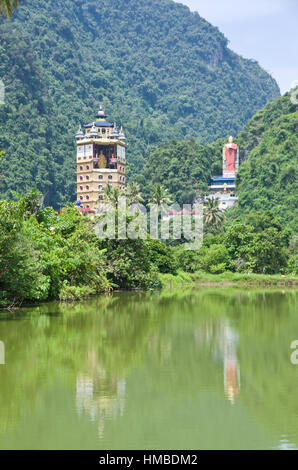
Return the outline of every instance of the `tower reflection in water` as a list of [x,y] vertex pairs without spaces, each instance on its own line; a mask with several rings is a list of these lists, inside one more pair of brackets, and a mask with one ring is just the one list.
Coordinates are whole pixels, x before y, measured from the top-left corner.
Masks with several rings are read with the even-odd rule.
[[[88,371],[78,373],[76,380],[76,408],[79,415],[86,414],[91,421],[97,423],[99,437],[103,439],[104,435],[105,422],[123,416],[125,407],[126,379],[123,377],[119,377],[102,367],[97,360],[95,353],[89,351],[88,358]],[[237,357],[237,349],[239,340],[238,335],[226,319],[222,321],[210,324],[206,323],[200,333],[196,330],[195,335],[195,343],[200,343],[199,338],[204,339],[203,343],[212,344],[213,357],[217,361],[223,362],[224,382],[224,394],[231,404],[235,404],[236,399],[240,391],[240,366]]]
[[202,330],[196,329],[195,332],[195,342],[198,348],[209,345],[214,361],[219,362],[223,362],[224,388],[224,396],[229,400],[231,404],[235,404],[236,398],[240,392],[240,365],[237,356],[237,350],[239,339],[237,332],[232,328],[227,318],[220,321],[207,321]]
[[[87,414],[92,422],[97,422],[99,439],[104,437],[104,431],[105,421],[113,419],[119,416],[123,416],[125,405],[125,400],[126,382],[125,378],[118,378],[110,374],[103,368],[96,364],[92,361],[93,365],[88,374],[78,373],[76,380],[76,408],[79,415]],[[94,359],[93,354],[89,356]]]
[[232,329],[228,323],[223,325],[223,345],[224,367],[224,387],[225,395],[232,404],[234,404],[236,398],[240,391],[240,366],[238,362],[237,355],[238,336],[236,332]]

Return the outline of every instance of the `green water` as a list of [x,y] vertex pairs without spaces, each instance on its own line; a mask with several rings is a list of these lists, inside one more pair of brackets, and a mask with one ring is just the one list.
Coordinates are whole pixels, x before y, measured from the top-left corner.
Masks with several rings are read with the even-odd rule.
[[0,449],[239,449],[298,448],[298,366],[292,365],[290,344],[298,337],[297,291],[265,291],[224,288],[218,287],[148,293],[117,293],[109,297],[102,296],[80,303],[68,304],[54,303],[23,309],[12,314],[0,313],[0,339],[5,345],[5,365],[0,365]]

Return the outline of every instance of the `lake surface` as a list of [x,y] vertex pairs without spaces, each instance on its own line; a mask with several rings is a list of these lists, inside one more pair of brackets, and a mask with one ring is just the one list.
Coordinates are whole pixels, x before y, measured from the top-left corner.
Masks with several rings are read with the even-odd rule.
[[0,366],[0,449],[272,449],[296,449],[298,445],[298,366],[291,363],[291,344],[298,336],[297,291],[281,290],[262,291],[237,288],[202,288],[165,291],[154,293],[115,293],[111,296],[101,296],[79,303],[68,304],[52,303],[0,315],[0,362],[6,362]]

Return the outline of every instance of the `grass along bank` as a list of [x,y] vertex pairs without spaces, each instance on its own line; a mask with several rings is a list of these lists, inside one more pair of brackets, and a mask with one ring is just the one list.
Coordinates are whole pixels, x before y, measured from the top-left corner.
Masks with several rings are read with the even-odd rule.
[[298,276],[292,275],[283,275],[279,274],[271,275],[239,273],[227,272],[220,274],[212,274],[201,271],[193,273],[186,273],[182,271],[178,271],[177,275],[167,274],[159,274],[160,279],[164,287],[174,287],[190,285],[204,285],[208,286],[237,285],[262,286],[277,286],[298,287]]

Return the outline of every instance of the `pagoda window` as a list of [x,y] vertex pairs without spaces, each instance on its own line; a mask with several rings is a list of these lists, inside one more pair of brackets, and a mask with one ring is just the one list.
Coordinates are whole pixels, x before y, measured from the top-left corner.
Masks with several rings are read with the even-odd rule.
[[89,190],[89,185],[86,185],[86,189]]
[[82,181],[83,180],[83,176],[80,176],[80,180]]
[[98,178],[99,180],[103,179],[103,175],[99,175]]
[[80,190],[82,191],[83,190],[83,186],[80,186]]
[[87,175],[86,178],[88,181],[90,179],[89,175]]
[[80,171],[83,171],[83,166],[81,164],[80,169]]
[[86,169],[89,170],[90,168],[89,164],[88,166],[87,164]]
[[89,195],[86,195],[86,199],[89,200]]
[[112,180],[113,176],[112,175],[108,175],[108,179],[111,180]]
[[83,196],[80,196],[80,200],[83,200]]

